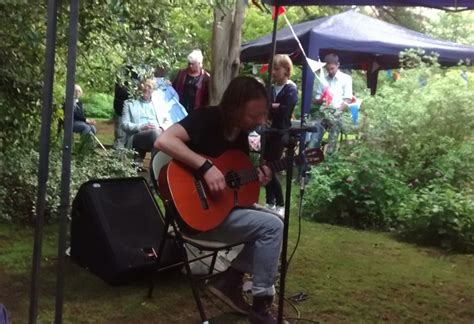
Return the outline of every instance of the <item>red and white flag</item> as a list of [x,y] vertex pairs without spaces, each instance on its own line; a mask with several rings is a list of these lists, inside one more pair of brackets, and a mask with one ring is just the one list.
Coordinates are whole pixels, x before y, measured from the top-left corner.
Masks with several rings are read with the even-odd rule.
[[275,19],[277,15],[278,16],[282,15],[286,11],[284,7],[283,6],[279,6],[278,8],[278,12],[276,16],[276,13],[276,6],[273,6],[272,11],[272,20],[276,20]]

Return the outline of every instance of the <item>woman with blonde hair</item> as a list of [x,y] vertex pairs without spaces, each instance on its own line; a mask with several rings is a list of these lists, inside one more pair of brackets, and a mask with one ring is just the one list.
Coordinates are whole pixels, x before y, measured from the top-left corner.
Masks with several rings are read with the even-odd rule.
[[[298,99],[297,87],[290,79],[292,73],[293,67],[292,61],[288,55],[279,54],[274,57],[273,63],[272,76],[273,85],[272,88],[271,107],[269,113],[269,119],[271,122],[271,128],[278,129],[287,129],[291,127],[291,118]],[[278,134],[272,133],[267,135],[264,155],[264,159],[268,162],[281,159],[282,154],[285,147],[288,142],[288,134]],[[266,187],[266,207],[277,211],[280,215],[284,216],[284,199],[281,185],[277,177],[273,177]]]
[[96,121],[93,119],[86,118],[84,108],[82,102],[79,100],[83,93],[82,89],[79,84],[75,84],[74,89],[74,97],[75,103],[74,101],[73,120],[73,132],[82,134],[80,135],[85,135],[96,134],[96,126],[95,128]]

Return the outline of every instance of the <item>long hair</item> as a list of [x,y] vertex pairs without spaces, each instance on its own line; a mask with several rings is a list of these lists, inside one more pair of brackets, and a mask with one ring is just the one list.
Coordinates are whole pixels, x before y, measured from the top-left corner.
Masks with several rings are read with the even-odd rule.
[[221,109],[224,129],[227,136],[231,133],[233,128],[237,125],[245,107],[248,102],[253,100],[264,99],[268,102],[267,92],[263,83],[254,77],[246,76],[238,76],[232,80],[226,89],[219,104],[219,108]]

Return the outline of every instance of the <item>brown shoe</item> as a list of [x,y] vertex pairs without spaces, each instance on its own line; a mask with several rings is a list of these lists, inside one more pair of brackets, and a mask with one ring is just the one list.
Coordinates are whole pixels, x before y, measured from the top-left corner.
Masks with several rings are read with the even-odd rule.
[[248,315],[250,309],[250,305],[244,299],[242,290],[244,273],[241,272],[233,268],[229,268],[229,269],[207,285],[207,289],[214,295],[223,301],[236,312],[244,315]]

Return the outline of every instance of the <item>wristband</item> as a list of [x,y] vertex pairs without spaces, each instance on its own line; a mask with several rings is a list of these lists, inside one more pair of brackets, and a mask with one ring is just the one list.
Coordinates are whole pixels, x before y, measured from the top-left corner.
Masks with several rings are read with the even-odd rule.
[[211,161],[207,160],[196,170],[195,169],[194,175],[199,178],[202,178],[209,169],[213,167],[213,163]]

